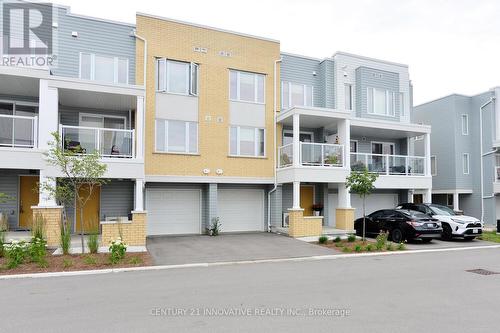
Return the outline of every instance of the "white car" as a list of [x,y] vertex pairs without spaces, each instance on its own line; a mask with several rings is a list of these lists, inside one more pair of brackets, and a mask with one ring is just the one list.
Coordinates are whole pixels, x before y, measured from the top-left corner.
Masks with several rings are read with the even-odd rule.
[[482,234],[483,224],[479,219],[470,216],[460,215],[456,214],[453,210],[445,206],[436,204],[422,204],[404,203],[406,204],[401,204],[396,208],[401,209],[409,209],[419,211],[430,215],[441,222],[443,230],[442,239],[446,240],[450,240],[454,237],[460,237],[469,240],[471,240]]

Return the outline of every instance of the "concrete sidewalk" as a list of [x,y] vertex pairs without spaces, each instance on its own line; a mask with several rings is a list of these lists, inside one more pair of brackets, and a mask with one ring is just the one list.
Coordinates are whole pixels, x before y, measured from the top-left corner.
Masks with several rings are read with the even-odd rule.
[[165,265],[238,261],[302,257],[337,254],[336,251],[283,236],[270,233],[243,233],[241,234],[225,234],[214,237],[201,235],[191,236],[175,236],[151,237],[147,239],[147,248],[156,265]]

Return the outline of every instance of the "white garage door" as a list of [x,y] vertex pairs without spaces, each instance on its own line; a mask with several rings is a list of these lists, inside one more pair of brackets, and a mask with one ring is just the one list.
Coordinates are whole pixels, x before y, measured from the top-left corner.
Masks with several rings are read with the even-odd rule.
[[257,189],[220,189],[218,192],[218,214],[220,219],[222,232],[258,231],[264,231],[264,191]]
[[146,198],[148,215],[147,230],[147,235],[187,234],[199,234],[201,231],[201,190],[183,189],[147,189]]
[[[398,198],[398,194],[394,193],[378,193],[376,194],[372,194],[366,197],[365,209],[367,215],[377,210],[382,209],[388,209],[395,208],[399,202]],[[355,194],[351,194],[351,205],[355,210],[355,219],[363,216],[362,208],[362,199],[359,195]],[[335,210],[337,206],[338,202],[338,194],[329,194],[328,198],[329,206],[330,220],[330,224],[333,224],[335,220]]]

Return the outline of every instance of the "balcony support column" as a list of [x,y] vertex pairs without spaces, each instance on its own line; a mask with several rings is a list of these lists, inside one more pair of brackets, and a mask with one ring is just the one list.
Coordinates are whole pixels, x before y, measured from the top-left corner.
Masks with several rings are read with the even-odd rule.
[[292,209],[295,210],[301,209],[300,204],[300,182],[298,181],[294,181],[293,184],[293,204]]
[[453,195],[453,210],[456,211],[460,211],[459,204],[459,194],[458,192],[454,192]]
[[138,95],[137,99],[136,112],[135,135],[135,141],[136,149],[135,154],[137,159],[144,159],[144,130],[143,132],[144,124],[144,107],[145,109],[144,101],[144,97]]
[[346,119],[342,120],[340,120],[337,126],[338,126],[338,131],[339,143],[344,146],[343,147],[343,167],[350,168],[350,120]]
[[135,182],[135,187],[134,192],[135,196],[134,201],[134,211],[140,212],[144,211],[144,179],[136,179]]
[[431,160],[430,155],[431,157],[431,150],[430,133],[426,133],[424,136],[425,150],[425,171],[424,171],[426,176],[431,176]]
[[48,143],[53,141],[51,133],[58,131],[58,89],[49,86],[49,81],[45,80],[40,80],[39,95],[39,106],[38,133],[39,137],[38,142],[38,147],[42,149],[48,149],[49,147]]
[[[294,114],[293,117],[293,167],[298,167],[301,165],[300,146],[300,115],[298,114]],[[294,206],[295,208],[295,204],[294,202]]]
[[432,189],[430,188],[426,189],[425,190],[424,195],[423,197],[424,203],[432,203]]

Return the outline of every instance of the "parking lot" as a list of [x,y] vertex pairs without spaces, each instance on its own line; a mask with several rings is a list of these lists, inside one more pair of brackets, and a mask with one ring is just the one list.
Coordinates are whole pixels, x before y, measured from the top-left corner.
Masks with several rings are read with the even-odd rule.
[[449,241],[446,241],[434,239],[429,243],[423,243],[417,240],[411,241],[407,243],[407,249],[413,250],[428,249],[456,248],[459,247],[473,247],[478,246],[493,245],[494,243],[484,241],[476,239],[472,240],[465,240],[457,238]]

